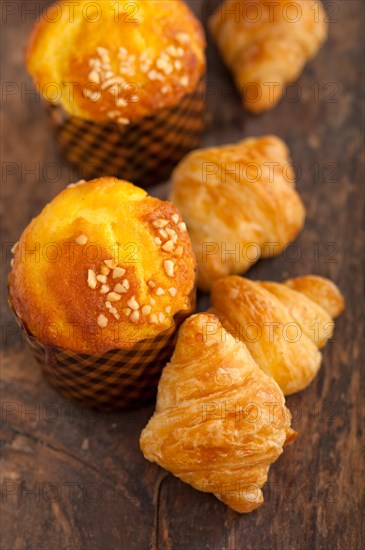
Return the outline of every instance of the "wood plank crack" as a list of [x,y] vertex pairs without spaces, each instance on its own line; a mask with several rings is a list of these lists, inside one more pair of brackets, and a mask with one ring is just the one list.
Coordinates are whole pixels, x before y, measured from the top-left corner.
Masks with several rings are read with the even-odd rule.
[[155,490],[155,510],[154,527],[152,535],[152,541],[151,546],[152,550],[158,550],[159,525],[160,519],[160,501],[163,482],[171,475],[167,472],[161,472],[161,475],[159,479],[157,486]]

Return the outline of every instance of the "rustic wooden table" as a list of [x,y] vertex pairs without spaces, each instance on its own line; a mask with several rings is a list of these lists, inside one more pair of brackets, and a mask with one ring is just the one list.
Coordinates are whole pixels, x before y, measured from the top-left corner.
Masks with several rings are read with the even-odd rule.
[[[275,133],[287,141],[298,170],[298,187],[307,208],[306,228],[285,255],[255,265],[248,276],[277,280],[310,272],[330,277],[340,286],[347,300],[347,310],[338,321],[335,336],[324,350],[321,373],[306,391],[287,399],[299,436],[270,471],[263,508],[244,517],[234,513],[211,495],[200,493],[144,459],[138,448],[139,433],[152,413],[152,406],[140,411],[108,415],[83,410],[66,401],[50,388],[24,346],[6,303],[6,276],[9,269],[10,248],[33,216],[66,185],[76,178],[58,155],[43,108],[23,67],[23,50],[36,12],[47,3],[15,0],[2,2],[4,29],[2,37],[3,99],[2,144],[3,148],[2,203],[4,213],[2,263],[2,340],[4,351],[2,374],[2,550],[29,549],[180,549],[330,549],[353,550],[361,548],[362,465],[364,453],[360,446],[363,407],[361,391],[361,332],[363,317],[363,183],[361,148],[362,90],[360,76],[362,64],[361,39],[364,8],[362,0],[337,0],[326,4],[331,22],[329,40],[315,60],[308,65],[298,83],[276,109],[258,118],[244,113],[229,76],[210,41],[208,49],[208,121],[204,144],[221,144],[254,135]],[[195,0],[192,6],[203,20],[211,5]],[[208,297],[200,297],[201,309],[208,305]],[[150,190],[163,196],[167,187]]]

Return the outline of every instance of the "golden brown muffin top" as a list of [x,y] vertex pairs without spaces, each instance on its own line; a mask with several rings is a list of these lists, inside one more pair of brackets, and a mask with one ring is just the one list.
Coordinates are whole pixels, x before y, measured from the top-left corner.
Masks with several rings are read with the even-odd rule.
[[173,316],[178,312],[188,310],[191,305],[191,295],[194,288],[196,264],[189,237],[179,212],[173,204],[148,196],[145,191],[127,182],[113,178],[102,178],[70,186],[61,193],[28,225],[14,249],[13,269],[10,275],[10,299],[15,311],[29,331],[44,344],[48,344],[82,353],[102,353],[110,349],[131,348],[137,341],[154,337],[174,324]]
[[194,90],[205,69],[205,38],[203,28],[183,0],[142,0],[126,1],[104,0],[96,2],[81,0],[71,7],[69,2],[62,0],[50,7],[35,27],[28,46],[27,55],[27,69],[39,87],[40,92],[48,101],[61,104],[68,114],[96,121],[115,121],[125,125],[141,117],[153,114],[156,110],[178,104],[181,98]]

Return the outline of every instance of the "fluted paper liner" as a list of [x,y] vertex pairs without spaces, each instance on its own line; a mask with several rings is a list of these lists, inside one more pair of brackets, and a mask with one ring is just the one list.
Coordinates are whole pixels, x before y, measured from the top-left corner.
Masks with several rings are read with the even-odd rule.
[[204,82],[202,78],[194,91],[184,96],[177,106],[158,110],[155,115],[145,117],[134,123],[123,125],[113,122],[96,122],[68,115],[59,105],[50,105],[49,112],[57,137],[60,148],[66,160],[77,168],[84,179],[91,179],[103,176],[113,176],[130,181],[141,187],[157,184],[169,178],[173,168],[190,151],[199,146],[204,126],[205,103],[204,96]]
[[106,412],[111,412],[115,410],[141,407],[155,398],[159,379],[163,368],[169,360],[174,350],[179,327],[186,318],[193,313],[195,306],[195,296],[196,288],[192,292],[191,309],[176,313],[174,317],[174,324],[154,338],[139,341],[130,349],[116,349],[97,355],[80,354],[70,350],[42,344],[26,327],[16,313],[9,298],[9,304],[23,333],[28,346],[50,384],[66,397],[77,401],[80,405],[97,409]]

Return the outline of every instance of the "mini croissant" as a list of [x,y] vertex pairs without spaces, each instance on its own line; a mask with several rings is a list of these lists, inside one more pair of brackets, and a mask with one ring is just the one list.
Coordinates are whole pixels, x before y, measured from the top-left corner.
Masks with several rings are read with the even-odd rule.
[[210,29],[226,64],[232,72],[246,108],[255,113],[260,113],[275,106],[281,98],[286,84],[294,81],[300,75],[307,60],[314,57],[326,38],[327,34],[326,14],[320,1],[300,0],[293,2],[286,0],[226,0],[213,15],[209,22]]
[[312,275],[287,280],[283,283],[253,281],[235,276],[222,278],[212,286],[212,312],[216,314],[225,328],[238,339],[245,343],[252,356],[260,368],[267,374],[273,377],[286,395],[301,391],[313,380],[320,366],[321,354],[319,350],[324,346],[333,333],[334,325],[333,319],[339,315],[345,307],[344,300],[337,287],[327,279]]
[[263,503],[262,486],[267,481],[269,466],[281,455],[284,445],[294,439],[296,434],[290,427],[291,413],[286,409],[284,396],[276,382],[259,369],[246,347],[226,332],[216,317],[210,314],[196,314],[185,321],[179,332],[177,344],[171,361],[164,369],[159,384],[156,411],[141,434],[140,445],[145,458],[158,464],[198,490],[211,493],[235,510],[241,513],[253,511]]
[[197,150],[192,152],[178,165],[173,174],[171,200],[181,211],[188,227],[194,251],[198,261],[198,286],[204,290],[209,290],[213,281],[226,275],[243,273],[261,257],[271,257],[280,253],[287,244],[296,237],[303,225],[306,211],[295,189],[294,176],[287,147],[283,141],[273,135],[265,137],[246,139],[236,144]]

